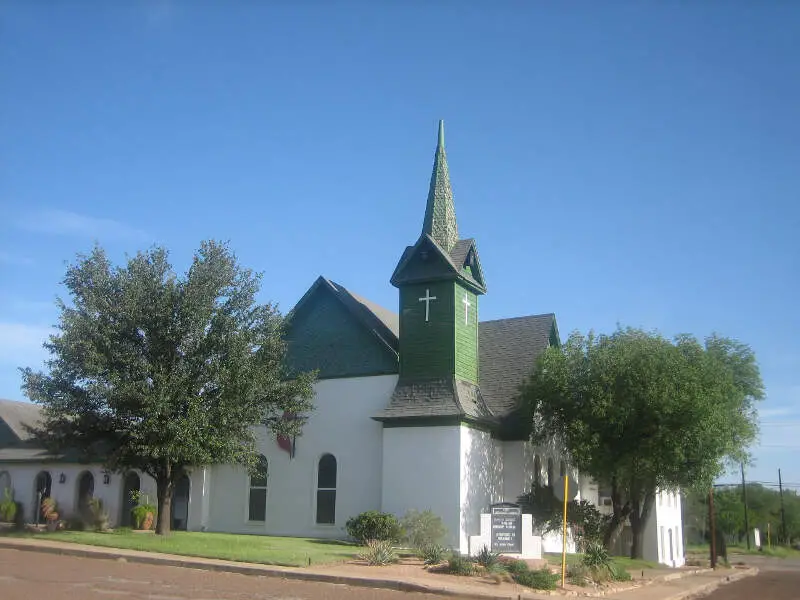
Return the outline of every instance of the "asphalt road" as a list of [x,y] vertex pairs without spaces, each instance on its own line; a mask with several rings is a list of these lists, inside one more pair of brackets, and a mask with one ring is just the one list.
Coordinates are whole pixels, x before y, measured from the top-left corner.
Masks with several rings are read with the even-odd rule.
[[731,584],[723,585],[704,600],[800,600],[800,559],[794,558],[783,559],[757,556],[730,556],[731,563],[741,561],[751,566],[759,567],[759,574],[754,577],[748,577]]
[[[341,600],[410,600],[407,593],[320,583],[314,583],[165,566],[147,565],[111,560],[65,556],[37,552],[0,549],[0,600],[268,600],[303,600],[308,599]],[[415,594],[414,599],[441,600],[439,596]]]

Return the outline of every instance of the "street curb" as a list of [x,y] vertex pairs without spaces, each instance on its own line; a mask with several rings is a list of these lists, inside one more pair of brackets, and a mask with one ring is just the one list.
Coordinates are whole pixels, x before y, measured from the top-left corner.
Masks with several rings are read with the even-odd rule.
[[[470,600],[512,600],[512,596],[494,596],[486,594],[472,594],[444,588],[436,588],[414,583],[392,580],[358,578],[319,573],[277,569],[264,565],[236,564],[211,562],[191,560],[191,557],[177,559],[147,552],[123,556],[110,551],[58,546],[24,544],[0,540],[0,548],[24,551],[42,552],[51,554],[132,562],[142,564],[168,566],[255,576],[272,577],[303,581],[334,584],[377,589],[384,589],[405,592],[464,598]],[[536,592],[524,595],[534,600]]]
[[751,567],[745,570],[741,570],[724,578],[710,582],[700,587],[693,590],[686,590],[662,600],[691,600],[704,597],[711,593],[721,586],[758,574],[759,569],[755,567]]
[[[354,577],[304,571],[300,568],[271,566],[214,559],[202,559],[125,549],[125,554],[120,554],[113,549],[98,547],[84,548],[64,542],[42,544],[11,540],[0,539],[0,549],[37,552],[86,558],[91,558],[219,572],[232,573],[251,576],[274,577],[291,580],[334,584],[358,587],[463,598],[467,600],[511,600],[522,597],[532,599],[558,596],[569,597],[606,597],[627,591],[640,590],[654,584],[711,571],[711,569],[702,569],[686,573],[674,573],[651,580],[645,585],[604,594],[580,593],[572,592],[565,594],[556,591],[536,590],[526,590],[513,595],[499,595],[467,593],[457,590],[395,580]],[[690,600],[707,595],[720,586],[758,573],[758,568],[749,568],[691,590],[686,590],[661,600]]]

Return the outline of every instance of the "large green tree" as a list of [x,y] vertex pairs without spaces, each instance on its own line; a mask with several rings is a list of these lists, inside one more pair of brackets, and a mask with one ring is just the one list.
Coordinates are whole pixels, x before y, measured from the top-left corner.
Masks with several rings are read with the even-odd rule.
[[255,434],[266,427],[277,434],[299,434],[303,419],[284,419],[284,414],[303,415],[312,409],[314,373],[289,374],[285,368],[284,319],[273,305],[256,302],[261,276],[241,267],[226,245],[211,241],[202,243],[185,275],[176,276],[163,247],[136,254],[122,267],[113,267],[104,251],[98,247],[69,266],[63,282],[72,302],[58,301],[60,316],[57,333],[44,345],[50,352],[46,373],[23,369],[23,388],[29,398],[43,406],[44,420],[36,435],[54,452],[77,451],[86,459],[102,461],[109,470],[139,469],[155,479],[158,499],[157,532],[165,535],[170,529],[170,505],[174,484],[187,466],[227,463],[242,464],[253,470],[257,464]]
[[523,388],[523,397],[530,412],[533,442],[540,443],[558,439],[576,467],[610,487],[614,512],[603,541],[611,548],[625,521],[630,521],[633,537],[631,556],[641,558],[643,529],[658,490],[673,490],[707,485],[724,470],[727,460],[743,460],[757,433],[756,401],[763,397],[763,386],[754,354],[745,344],[712,335],[702,344],[687,334],[670,341],[659,335],[630,328],[620,328],[610,335],[573,334],[563,346],[550,348],[541,355],[530,378]]

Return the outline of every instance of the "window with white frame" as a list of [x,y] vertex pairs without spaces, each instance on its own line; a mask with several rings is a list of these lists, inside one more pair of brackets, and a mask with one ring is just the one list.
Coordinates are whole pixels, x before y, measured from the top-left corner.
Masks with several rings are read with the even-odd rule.
[[337,463],[336,458],[331,454],[325,454],[320,459],[318,465],[317,481],[316,504],[316,524],[331,525],[335,524],[336,511]]
[[265,456],[261,455],[255,472],[250,475],[249,482],[249,493],[248,520],[252,522],[264,522],[266,519],[266,509],[268,478],[268,462]]

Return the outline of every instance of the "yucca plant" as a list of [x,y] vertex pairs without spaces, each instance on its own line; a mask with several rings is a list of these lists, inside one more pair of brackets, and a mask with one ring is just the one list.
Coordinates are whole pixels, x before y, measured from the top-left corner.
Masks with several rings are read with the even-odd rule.
[[398,562],[398,557],[390,540],[368,540],[365,544],[364,550],[359,554],[359,558],[363,560],[372,566],[383,566]]

